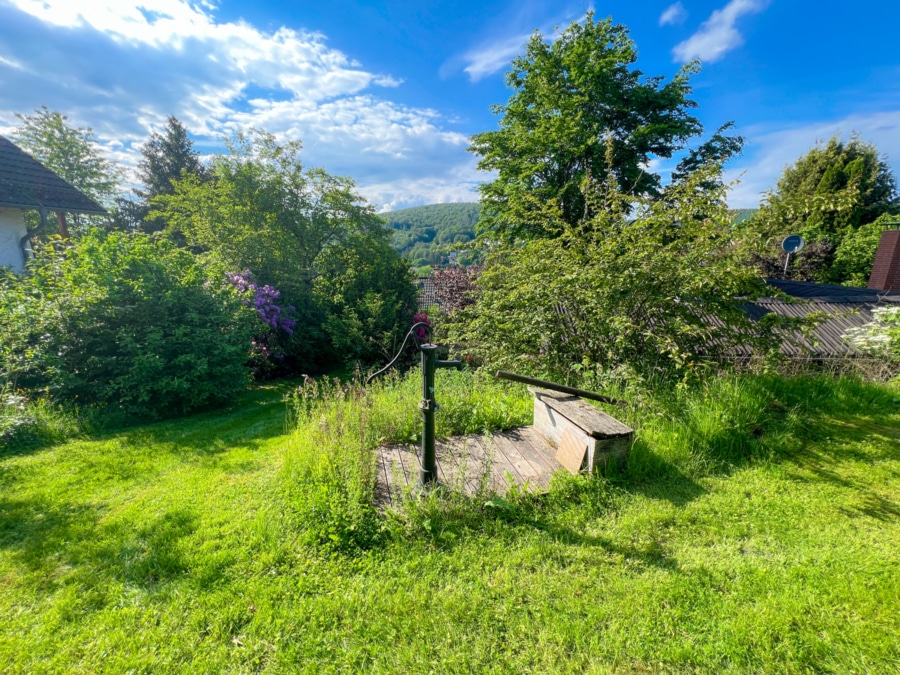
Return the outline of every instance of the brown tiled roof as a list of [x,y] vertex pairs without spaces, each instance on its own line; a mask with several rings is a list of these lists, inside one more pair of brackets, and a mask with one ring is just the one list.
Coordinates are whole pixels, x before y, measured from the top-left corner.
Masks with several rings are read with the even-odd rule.
[[0,136],[0,207],[12,207],[24,209],[46,208],[52,210],[69,212],[102,214],[106,213],[105,209],[76,188],[34,159],[3,136]]

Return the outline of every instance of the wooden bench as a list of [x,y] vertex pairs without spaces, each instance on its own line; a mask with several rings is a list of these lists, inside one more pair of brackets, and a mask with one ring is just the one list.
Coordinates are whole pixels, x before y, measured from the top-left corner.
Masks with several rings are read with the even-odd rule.
[[534,396],[534,429],[557,450],[556,459],[571,472],[603,470],[608,466],[615,468],[624,467],[633,439],[633,429],[576,396],[534,387],[528,387]]

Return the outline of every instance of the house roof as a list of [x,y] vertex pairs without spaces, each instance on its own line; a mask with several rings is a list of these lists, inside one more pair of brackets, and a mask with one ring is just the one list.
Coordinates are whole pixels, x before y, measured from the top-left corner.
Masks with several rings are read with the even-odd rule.
[[[750,317],[757,321],[767,314],[772,313],[782,316],[800,318],[815,313],[822,313],[828,316],[814,329],[811,341],[797,333],[782,345],[781,351],[788,356],[800,358],[829,358],[865,355],[842,338],[850,328],[862,326],[873,321],[872,310],[880,306],[900,306],[900,292],[889,292],[860,288],[772,279],[766,279],[769,285],[798,300],[792,301],[779,298],[761,298],[745,304],[745,310]],[[748,346],[737,347],[737,356],[750,356],[752,351]]]
[[900,301],[900,292],[887,291],[865,288],[859,288],[828,284],[824,284],[776,279],[767,279],[767,284],[778,289],[787,295],[813,302],[840,303],[868,303],[884,301]]
[[77,213],[106,214],[105,209],[52,171],[44,166],[4,137],[0,135],[0,207],[11,207],[23,209],[33,209],[46,208],[51,210]]

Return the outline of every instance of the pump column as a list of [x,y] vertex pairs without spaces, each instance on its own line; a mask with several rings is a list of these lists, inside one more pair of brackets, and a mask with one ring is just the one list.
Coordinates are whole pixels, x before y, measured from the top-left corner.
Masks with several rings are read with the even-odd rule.
[[420,344],[423,393],[423,397],[419,407],[423,415],[423,431],[421,445],[422,455],[420,473],[420,484],[424,487],[437,481],[437,469],[435,449],[435,422],[434,413],[438,406],[434,398],[435,389],[434,378],[436,363],[435,354],[438,346],[432,344]]

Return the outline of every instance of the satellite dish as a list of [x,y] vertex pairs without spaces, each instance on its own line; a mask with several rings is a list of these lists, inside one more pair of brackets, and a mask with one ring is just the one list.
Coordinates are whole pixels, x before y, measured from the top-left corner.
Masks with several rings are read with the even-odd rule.
[[787,253],[796,253],[803,249],[805,243],[803,237],[795,234],[787,236],[783,241],[781,245],[783,250]]

